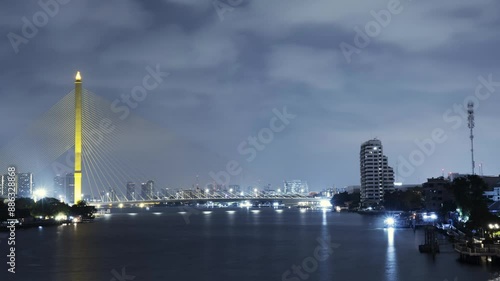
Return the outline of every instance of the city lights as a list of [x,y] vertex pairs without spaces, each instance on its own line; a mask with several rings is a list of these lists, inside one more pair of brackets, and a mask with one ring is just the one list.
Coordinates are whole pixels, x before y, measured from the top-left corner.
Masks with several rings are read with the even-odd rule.
[[396,222],[394,218],[393,217],[389,217],[385,219],[384,222],[387,227],[394,227]]
[[33,192],[34,196],[34,201],[38,201],[38,199],[40,199],[44,198],[47,194],[46,190],[43,188],[39,188],[41,189],[38,189]]
[[498,224],[490,224],[487,226],[491,229],[500,229],[500,225]]
[[320,207],[325,208],[331,208],[332,206],[331,202],[329,201],[331,200],[325,199],[324,199],[320,201]]
[[56,215],[55,218],[56,221],[62,221],[67,220],[67,215],[63,213],[60,213]]

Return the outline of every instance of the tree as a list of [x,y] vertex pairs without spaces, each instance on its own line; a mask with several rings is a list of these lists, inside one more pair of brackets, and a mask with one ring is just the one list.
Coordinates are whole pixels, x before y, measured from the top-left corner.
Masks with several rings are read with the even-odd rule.
[[82,200],[77,202],[77,204],[73,205],[70,210],[70,214],[74,216],[80,216],[85,219],[93,219],[94,215],[97,211],[95,207],[94,206],[90,206],[84,201]]
[[17,209],[27,209],[31,210],[35,205],[35,203],[33,199],[29,198],[18,198],[15,200],[16,208]]
[[489,200],[484,195],[484,193],[488,188],[487,184],[478,176],[474,175],[470,175],[465,177],[461,177],[454,180],[450,187],[452,190],[455,197],[457,207],[461,210],[462,216],[466,216],[469,218],[467,222],[467,228],[473,229],[481,227],[485,227],[489,224],[499,221],[498,217],[490,213],[488,207]]
[[360,198],[360,194],[359,192],[351,193],[343,192],[341,193],[335,194],[331,200],[332,205],[336,206],[340,206],[344,207],[344,206],[348,205],[350,209],[351,209],[355,208],[359,206]]
[[69,212],[69,208],[70,209],[68,205],[59,201],[58,199],[54,198],[43,198],[36,202],[34,207],[31,212],[33,216],[55,216],[59,214],[60,213],[66,214]]
[[423,204],[421,191],[417,188],[413,188],[404,191],[398,190],[388,193],[384,194],[384,208],[387,210],[398,210],[405,211],[416,210],[421,209]]

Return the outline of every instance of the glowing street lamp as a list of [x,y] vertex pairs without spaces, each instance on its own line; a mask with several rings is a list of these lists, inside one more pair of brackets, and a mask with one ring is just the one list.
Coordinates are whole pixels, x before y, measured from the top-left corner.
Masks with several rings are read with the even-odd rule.
[[33,192],[34,196],[34,201],[37,201],[39,197],[40,199],[45,197],[47,193],[45,189],[42,188],[38,189]]
[[487,226],[491,229],[500,229],[500,225],[498,224],[490,224]]

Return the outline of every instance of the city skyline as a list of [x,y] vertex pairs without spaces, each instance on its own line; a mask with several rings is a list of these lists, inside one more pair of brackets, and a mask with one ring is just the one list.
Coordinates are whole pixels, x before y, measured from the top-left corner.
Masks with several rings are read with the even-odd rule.
[[361,0],[355,1],[305,0],[110,0],[104,1],[39,0],[33,1],[2,1],[0,12],[0,97],[0,253],[3,258],[0,280],[259,280],[297,281],[302,280],[500,280],[500,154],[499,150],[500,62],[500,1],[486,0]]
[[[351,6],[343,7],[342,17],[336,19],[317,12],[336,4],[291,2],[285,19],[296,18],[296,22],[272,19],[276,25],[268,31],[255,22],[244,21],[258,14],[265,18],[265,11],[277,11],[279,4],[269,4],[265,8],[257,3],[244,5],[224,14],[223,21],[211,5],[167,1],[162,4],[127,2],[115,10],[120,22],[94,33],[89,30],[98,24],[101,14],[92,18],[79,16],[95,8],[110,9],[108,4],[69,3],[61,7],[65,12],[53,16],[28,43],[19,45],[17,54],[8,38],[2,42],[0,52],[6,64],[13,66],[14,72],[3,70],[0,75],[7,81],[0,89],[5,95],[1,113],[0,148],[5,147],[73,89],[71,83],[77,69],[83,72],[86,88],[111,103],[118,100],[117,107],[125,104],[121,97],[143,82],[145,75],[158,70],[164,80],[130,111],[173,135],[178,142],[169,147],[178,151],[176,155],[165,154],[161,167],[155,167],[155,155],[164,152],[165,144],[160,142],[147,146],[147,154],[141,144],[131,148],[138,164],[151,172],[148,176],[159,182],[170,182],[175,186],[192,186],[197,175],[201,185],[211,182],[210,173],[225,171],[228,161],[236,160],[243,170],[229,184],[254,185],[258,183],[278,185],[285,179],[303,179],[314,188],[359,184],[358,151],[360,142],[376,137],[383,140],[386,154],[400,181],[407,183],[420,183],[445,171],[467,173],[470,169],[469,139],[466,118],[455,104],[464,104],[480,88],[476,112],[475,144],[476,168],[481,162],[484,174],[496,175],[500,173],[497,154],[493,148],[500,138],[495,126],[495,111],[499,104],[498,90],[486,98],[488,90],[497,89],[500,76],[494,64],[494,53],[489,49],[497,40],[487,32],[495,25],[487,15],[497,4],[473,5],[464,1],[443,4],[452,12],[435,16],[429,3],[407,4],[385,29],[348,62],[339,46],[343,42],[354,46],[355,28],[373,20],[372,10],[377,12],[387,7],[384,1],[369,3],[362,9]],[[269,126],[269,121],[285,107],[295,116],[283,130],[274,134],[274,139],[249,162],[251,153],[241,154],[238,149],[239,145]],[[21,3],[19,7],[7,7],[3,12],[16,16],[3,18],[8,22],[1,30],[22,35],[23,22],[18,19],[25,15],[29,20],[42,7],[32,6],[26,10]],[[480,16],[483,21],[451,30],[445,28],[426,33],[426,26],[440,21],[469,23]],[[394,41],[392,36],[403,30],[412,30],[421,36],[408,41]],[[111,38],[100,41],[106,32],[129,32],[134,40]],[[442,143],[433,142],[434,148],[427,151],[414,142],[423,143],[441,132]],[[462,32],[484,44],[462,43],[452,35]],[[412,165],[409,157],[416,150],[425,156],[421,165]],[[178,19],[174,26],[162,19],[159,7]],[[396,169],[405,160],[411,164],[407,177]],[[150,18],[158,23],[157,30],[141,31]],[[236,36],[244,30],[250,31],[257,40]],[[35,176],[49,185],[54,175]],[[329,36],[307,33],[311,29],[324,30]],[[58,26],[64,23],[72,33],[59,32]],[[4,152],[0,160],[5,167],[11,164]],[[443,46],[453,50],[443,57]],[[280,40],[280,34],[287,34],[288,40]],[[91,55],[94,50],[101,50],[98,57]],[[306,6],[312,13],[302,13]],[[148,138],[158,138],[153,132]],[[394,50],[390,58],[387,50]],[[415,27],[411,20],[421,24]],[[178,44],[164,43],[173,40]],[[136,138],[132,131],[128,136]]]

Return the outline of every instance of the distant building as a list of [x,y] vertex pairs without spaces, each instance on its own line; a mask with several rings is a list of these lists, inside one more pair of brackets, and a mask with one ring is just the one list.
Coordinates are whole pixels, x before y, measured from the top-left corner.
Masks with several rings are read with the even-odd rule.
[[178,197],[179,198],[186,199],[195,198],[196,196],[196,191],[194,190],[181,190],[177,193]]
[[116,202],[119,201],[118,198],[118,196],[115,189],[111,187],[109,187],[109,193],[108,191],[109,196],[108,200],[112,202]]
[[86,202],[91,202],[95,201],[90,194],[82,194],[82,200]]
[[149,200],[154,199],[154,182],[153,180],[149,180],[145,183],[142,183],[141,188],[141,195],[144,200]]
[[67,203],[77,203],[72,201],[74,201],[74,174],[72,173],[67,173],[65,177],[65,185],[63,197],[63,201]]
[[449,180],[442,177],[437,178],[428,178],[427,182],[423,183],[422,188],[423,197],[425,201],[425,208],[430,211],[438,211],[446,202],[450,202],[454,200],[453,197],[452,191],[450,190],[450,186],[451,182]]
[[451,183],[452,182],[456,179],[458,178],[465,177],[469,176],[471,174],[466,174],[454,173],[450,172],[448,175],[448,179]]
[[347,192],[347,187],[335,187],[333,188],[334,194],[337,194]]
[[54,179],[53,193],[55,198],[62,199],[65,193],[65,187],[64,189],[65,183],[65,178],[59,175],[57,175]]
[[7,182],[6,176],[2,175],[0,175],[0,196],[5,197],[6,197],[8,193]]
[[240,185],[229,185],[229,191],[233,190],[231,191],[234,193],[239,193],[241,190]]
[[[490,189],[492,189],[497,186],[497,185],[500,181],[500,175],[498,176],[491,176],[477,175],[476,173],[476,176],[478,176],[487,184]],[[451,172],[448,174],[448,178],[451,182],[453,181],[457,178],[470,176],[472,174],[468,174],[452,173]]]
[[136,184],[133,182],[127,182],[126,187],[126,196],[127,200],[132,201],[136,200],[135,192]]
[[495,202],[496,202],[500,201],[500,186],[496,187],[494,187],[492,191],[485,191],[484,194],[485,197]]
[[495,202],[496,202],[500,201],[500,179],[495,183],[493,183],[493,182],[498,179],[491,179],[491,181],[490,186],[494,186],[493,187],[491,190],[487,191],[484,192],[484,196],[489,199]]
[[212,183],[208,184],[207,184],[206,188],[207,188],[211,191],[218,192],[222,191],[226,191],[227,189],[225,185],[218,184]]
[[18,174],[17,175],[17,183],[18,181],[17,188],[17,196],[20,197],[30,198],[32,197],[34,185],[32,173],[20,173]]
[[422,184],[409,184],[396,183],[394,184],[394,188],[395,190],[404,191],[417,187],[422,187]]
[[345,187],[347,192],[351,194],[352,193],[359,193],[361,190],[361,186],[359,185],[351,185],[346,187]]
[[495,187],[499,187],[500,185],[500,176],[480,176],[487,185],[490,190],[494,189]]
[[394,169],[388,165],[388,159],[383,153],[383,149],[382,142],[376,138],[362,143],[360,150],[360,158],[361,192],[361,204],[364,206],[368,206],[380,204],[383,201],[385,192],[390,192],[394,191]]
[[283,190],[285,194],[292,194],[305,193],[309,193],[309,188],[307,184],[307,182],[299,180],[294,180],[286,181],[285,179],[284,184],[284,188]]

